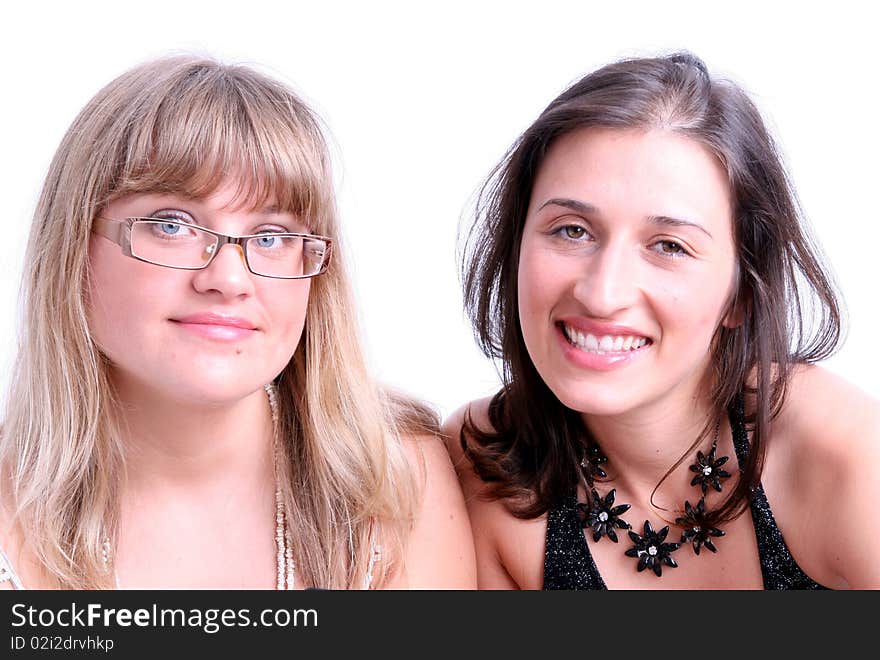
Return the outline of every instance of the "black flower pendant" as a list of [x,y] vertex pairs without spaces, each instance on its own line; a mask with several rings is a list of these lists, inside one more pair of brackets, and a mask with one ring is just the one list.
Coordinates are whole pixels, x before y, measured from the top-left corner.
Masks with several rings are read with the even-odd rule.
[[706,524],[706,513],[704,500],[702,497],[695,508],[690,505],[689,501],[685,501],[685,516],[676,519],[676,524],[684,528],[681,537],[681,543],[692,543],[695,554],[699,555],[703,545],[714,554],[717,550],[710,537],[719,537],[725,534],[722,530]]
[[716,491],[721,492],[721,479],[731,477],[728,472],[719,467],[728,461],[729,456],[724,456],[716,460],[716,447],[714,444],[708,456],[699,451],[697,453],[697,462],[689,467],[690,470],[696,473],[691,482],[691,486],[699,484],[703,495],[706,494],[708,486],[712,485]]
[[678,567],[675,561],[670,554],[679,548],[680,543],[663,543],[669,531],[669,526],[665,526],[658,532],[654,531],[649,521],[644,522],[644,535],[640,536],[633,531],[629,531],[629,536],[634,546],[624,553],[628,556],[638,558],[637,570],[640,572],[650,567],[659,578],[662,574],[662,564],[672,567]]
[[605,478],[607,474],[602,466],[608,459],[601,452],[599,446],[594,443],[589,443],[586,448],[586,453],[580,464],[583,469],[583,475],[589,485],[593,487],[594,477]]
[[614,527],[621,529],[630,529],[631,525],[618,517],[621,514],[628,510],[631,505],[625,503],[614,507],[615,489],[611,490],[604,499],[592,488],[591,495],[591,501],[590,505],[579,503],[578,507],[583,514],[582,523],[583,527],[591,527],[594,541],[598,542],[604,534],[616,544],[618,540]]

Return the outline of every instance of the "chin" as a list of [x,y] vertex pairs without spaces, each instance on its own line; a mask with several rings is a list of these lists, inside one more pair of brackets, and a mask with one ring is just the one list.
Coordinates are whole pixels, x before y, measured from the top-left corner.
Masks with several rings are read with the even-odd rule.
[[623,388],[610,388],[593,385],[579,385],[572,383],[547,383],[551,390],[563,405],[581,414],[600,416],[614,416],[626,413],[633,410],[638,405],[631,391],[629,391],[623,396]]
[[260,381],[260,385],[267,383],[285,367],[290,357],[285,353],[269,354],[265,351],[244,351],[240,353],[211,354],[207,353],[194,355],[190,359],[172,367],[182,375],[186,373],[196,374],[206,380],[231,384],[237,381],[245,382]]
[[274,374],[264,369],[257,370],[241,364],[235,366],[214,364],[183,364],[179,362],[159,370],[116,369],[116,382],[127,392],[125,396],[137,399],[173,401],[183,406],[221,406],[233,404],[251,395],[272,380]]
[[246,398],[262,388],[266,384],[253,379],[233,381],[219,381],[190,379],[175,383],[176,387],[168,387],[161,392],[163,396],[179,401],[183,404],[189,404],[197,406],[220,407],[232,405]]

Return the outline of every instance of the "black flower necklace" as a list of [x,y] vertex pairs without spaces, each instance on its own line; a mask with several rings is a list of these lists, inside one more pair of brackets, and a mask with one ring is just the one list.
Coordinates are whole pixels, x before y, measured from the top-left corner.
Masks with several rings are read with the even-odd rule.
[[710,486],[719,493],[722,489],[721,480],[732,476],[721,467],[729,460],[727,456],[716,458],[718,435],[721,422],[716,424],[712,446],[708,455],[698,450],[696,462],[688,467],[695,474],[690,484],[701,488],[701,497],[694,507],[687,499],[684,504],[683,515],[675,519],[675,524],[683,529],[679,542],[666,542],[670,529],[668,525],[656,532],[649,521],[645,519],[642,535],[632,531],[632,526],[620,516],[632,507],[628,504],[615,504],[616,489],[612,489],[603,497],[595,487],[595,477],[602,478],[608,476],[603,466],[609,461],[594,441],[588,444],[580,464],[582,475],[590,489],[590,503],[578,503],[582,526],[591,530],[594,542],[598,542],[604,537],[615,543],[619,541],[615,529],[626,530],[633,545],[624,554],[637,560],[636,568],[639,572],[650,568],[659,578],[664,565],[674,568],[678,566],[672,555],[682,544],[690,543],[697,556],[703,546],[714,553],[718,551],[711,539],[723,536],[725,532],[707,523],[705,496]]

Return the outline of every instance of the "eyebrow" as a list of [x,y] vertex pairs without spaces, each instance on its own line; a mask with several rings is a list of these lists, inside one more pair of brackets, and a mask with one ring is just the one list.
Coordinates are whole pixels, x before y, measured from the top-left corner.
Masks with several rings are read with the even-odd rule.
[[569,198],[551,198],[543,203],[538,210],[539,211],[550,205],[555,205],[560,206],[584,213],[594,213],[598,211],[597,207],[593,206],[593,205]]
[[711,238],[713,238],[711,233],[704,227],[698,223],[691,221],[660,215],[656,215],[648,217],[648,221],[652,224],[676,227],[686,226],[693,227],[701,231]]
[[[577,200],[568,198],[551,198],[543,203],[538,209],[539,211],[550,205],[561,206],[582,213],[598,213],[598,208],[591,204]],[[711,238],[713,238],[711,233],[704,227],[698,223],[691,221],[664,215],[652,215],[647,218],[649,223],[656,225],[660,225],[676,227],[693,227],[701,231]]]

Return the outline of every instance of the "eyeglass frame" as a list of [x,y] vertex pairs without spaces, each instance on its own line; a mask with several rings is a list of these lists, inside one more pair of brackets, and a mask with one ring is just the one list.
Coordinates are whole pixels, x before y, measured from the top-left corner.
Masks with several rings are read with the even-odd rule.
[[[268,232],[238,236],[226,234],[194,224],[171,218],[133,217],[117,220],[98,216],[93,222],[91,231],[108,239],[120,246],[124,255],[145,263],[162,267],[193,271],[206,269],[215,259],[225,244],[239,245],[248,271],[254,275],[276,279],[307,279],[326,273],[332,256],[333,239],[325,236],[294,232]],[[215,249],[204,265],[192,267],[176,266],[156,263],[131,252],[131,233],[133,225],[139,221],[160,222],[190,228],[195,228],[214,236],[219,240]],[[268,275],[254,271],[250,265],[247,250],[247,241],[254,238],[262,238],[268,235],[296,237],[325,241],[327,253],[321,268],[318,272],[309,275],[287,276]]]

